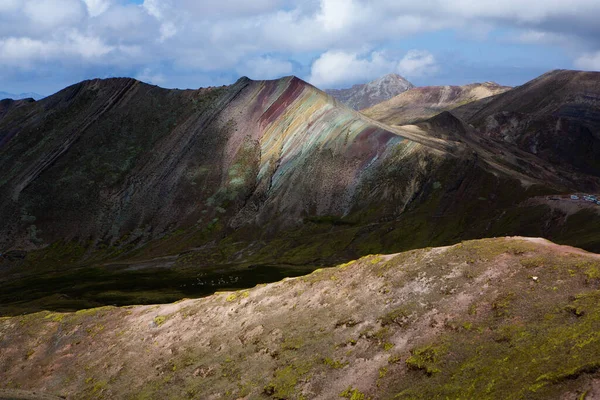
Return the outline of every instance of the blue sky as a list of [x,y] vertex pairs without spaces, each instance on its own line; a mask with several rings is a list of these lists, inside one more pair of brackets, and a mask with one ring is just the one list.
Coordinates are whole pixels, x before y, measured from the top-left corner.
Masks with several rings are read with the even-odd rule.
[[165,87],[194,88],[232,83],[243,74],[257,80],[294,74],[322,88],[345,87],[370,80],[391,72],[399,73],[417,85],[461,84],[479,81],[494,81],[507,85],[519,85],[549,70],[558,68],[600,70],[600,0],[551,1],[547,0],[419,0],[219,0],[0,0],[0,91],[50,94],[78,81],[98,77],[129,76]]

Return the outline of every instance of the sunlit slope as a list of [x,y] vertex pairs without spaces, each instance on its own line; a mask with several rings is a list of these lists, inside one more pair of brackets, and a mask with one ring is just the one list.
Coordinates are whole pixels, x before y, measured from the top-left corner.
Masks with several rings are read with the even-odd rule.
[[477,83],[461,86],[430,86],[413,88],[388,100],[361,111],[367,116],[387,124],[396,125],[406,125],[432,117],[442,112],[447,111],[471,102],[506,92],[510,87],[502,86],[492,82]]

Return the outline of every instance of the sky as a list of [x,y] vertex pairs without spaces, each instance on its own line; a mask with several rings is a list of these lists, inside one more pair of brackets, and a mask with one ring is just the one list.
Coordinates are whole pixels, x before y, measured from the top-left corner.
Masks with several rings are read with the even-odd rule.
[[493,81],[514,87],[554,68],[600,70],[600,0],[232,0],[0,0],[0,90],[13,93],[32,92],[48,95],[84,79],[127,76],[167,88],[193,88],[231,84],[243,75],[255,79],[271,79],[294,74],[320,88],[341,88],[368,81],[389,73],[399,73],[418,86]]

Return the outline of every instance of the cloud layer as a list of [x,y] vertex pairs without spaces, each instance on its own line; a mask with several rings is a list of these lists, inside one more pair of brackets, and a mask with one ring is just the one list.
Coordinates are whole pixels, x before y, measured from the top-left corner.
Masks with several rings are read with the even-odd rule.
[[411,38],[443,31],[465,36],[478,36],[477,40],[494,40],[505,31],[506,40],[531,45],[554,46],[567,54],[573,67],[599,70],[600,34],[600,2],[596,0],[549,1],[545,0],[458,0],[451,2],[443,0],[316,0],[232,0],[222,1],[172,0],[145,0],[139,4],[126,0],[0,0],[0,77],[0,86],[15,78],[52,79],[52,72],[61,69],[67,77],[83,77],[103,71],[104,75],[125,74],[150,78],[167,86],[180,85],[195,86],[207,76],[216,81],[231,81],[234,75],[248,75],[257,79],[274,78],[281,75],[297,74],[323,87],[347,84],[395,71],[408,77],[426,77],[441,72],[439,49],[430,49],[422,45],[407,45]]

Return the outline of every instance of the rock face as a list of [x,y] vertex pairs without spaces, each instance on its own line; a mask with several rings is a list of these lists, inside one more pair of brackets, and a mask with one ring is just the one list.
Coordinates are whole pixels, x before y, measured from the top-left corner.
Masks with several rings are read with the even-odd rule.
[[569,164],[583,173],[600,176],[600,73],[558,70],[547,73],[528,83],[498,96],[470,104],[453,111],[458,116],[478,128],[481,134],[493,139],[516,145],[520,148],[556,164]]
[[414,87],[414,86],[404,78],[396,74],[389,74],[365,84],[357,84],[348,89],[330,89],[325,92],[355,110],[360,110],[365,109],[389,99]]
[[410,124],[430,118],[439,113],[453,109],[462,105],[508,91],[511,87],[501,86],[492,82],[476,83],[463,86],[434,86],[413,88],[398,95],[388,100],[362,111],[367,116],[387,124],[398,125]]
[[216,294],[205,298],[157,306],[107,307],[70,313],[45,312],[0,319],[0,399],[17,387],[39,396],[19,398],[47,399],[54,395],[70,399],[148,398],[259,399],[411,398],[574,399],[599,396],[600,343],[597,327],[600,322],[600,304],[596,281],[600,273],[599,256],[539,239],[500,238],[466,242],[450,247],[427,249],[383,256],[370,256],[338,267],[319,270],[310,275],[242,291]]

